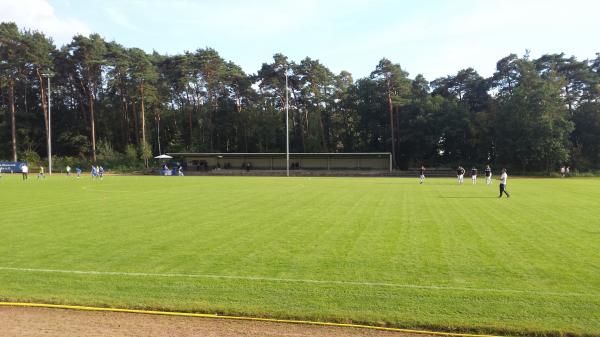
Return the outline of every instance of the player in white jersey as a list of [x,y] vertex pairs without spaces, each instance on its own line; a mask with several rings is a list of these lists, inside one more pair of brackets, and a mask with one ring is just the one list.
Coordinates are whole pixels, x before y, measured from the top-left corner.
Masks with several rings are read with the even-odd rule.
[[492,178],[492,171],[490,165],[487,165],[487,167],[485,169],[486,184],[489,185],[491,184]]
[[502,171],[502,173],[500,177],[500,183],[499,187],[500,193],[498,198],[501,198],[503,193],[506,194],[507,198],[511,197],[510,196],[506,189],[507,179],[507,172],[505,168],[503,168]]
[[461,166],[460,165],[457,169],[457,175],[458,183],[461,184],[465,181],[464,180],[465,169]]
[[28,178],[28,173],[29,169],[27,165],[25,163],[21,168],[22,176],[23,180],[27,180]]

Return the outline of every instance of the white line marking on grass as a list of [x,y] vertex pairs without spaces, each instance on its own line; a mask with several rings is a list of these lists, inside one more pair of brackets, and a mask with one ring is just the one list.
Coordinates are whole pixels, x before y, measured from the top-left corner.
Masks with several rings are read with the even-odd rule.
[[600,297],[600,293],[584,293],[526,290],[495,288],[479,288],[427,285],[401,284],[380,282],[371,282],[349,281],[325,280],[299,279],[280,278],[253,276],[242,276],[222,275],[200,274],[162,273],[127,272],[97,271],[64,270],[60,269],[48,269],[5,267],[0,267],[0,270],[27,272],[56,273],[88,275],[116,276],[151,277],[168,277],[218,279],[241,280],[279,282],[341,285],[362,286],[374,286],[417,289],[440,290],[449,290],[473,292],[519,293],[537,295],[564,296],[573,296]]

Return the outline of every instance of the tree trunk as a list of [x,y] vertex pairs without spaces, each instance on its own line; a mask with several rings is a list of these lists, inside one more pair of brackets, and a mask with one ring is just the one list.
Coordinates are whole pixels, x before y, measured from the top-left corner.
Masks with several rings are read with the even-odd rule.
[[319,114],[318,118],[319,118],[321,141],[321,151],[326,152],[328,152],[328,147],[329,149],[327,138],[326,139],[325,124],[323,120],[324,116],[324,115],[321,110],[320,112],[319,110]]
[[147,148],[146,150],[147,145],[145,127],[145,117],[144,96],[144,88],[143,81],[140,87],[140,93],[141,97],[140,108],[140,113],[142,137],[142,146],[143,150],[144,162],[145,166],[148,167],[148,159],[146,155]]
[[134,127],[135,143],[138,147],[140,145],[139,134],[138,114],[138,111],[136,110],[135,101],[136,100],[132,101],[132,109],[134,116],[133,115]]
[[[243,119],[243,123],[244,141],[244,147],[246,154],[248,151],[248,131],[249,117],[247,114],[242,117]],[[240,113],[241,111],[241,105],[240,107]]]
[[388,108],[390,116],[391,135],[392,153],[392,161],[393,167],[397,167],[396,161],[395,140],[395,134],[393,106],[392,101],[391,93],[392,92],[388,91]]
[[218,107],[219,106],[215,105],[212,110],[211,119],[212,120],[211,125],[211,135],[214,134],[214,140],[211,136],[211,148],[214,150],[215,147],[220,153],[222,150],[221,136],[219,133],[220,129],[217,126],[217,120],[216,122],[218,111],[217,112]]
[[95,127],[94,106],[94,102],[93,95],[90,91],[88,94],[88,101],[90,113],[90,123],[91,131],[92,153],[92,159],[93,163],[96,163],[97,158],[96,157],[96,142]]
[[36,68],[36,74],[40,83],[40,87],[39,87],[42,106],[43,113],[44,117],[45,132],[46,138],[47,143],[49,143],[49,121],[48,114],[47,97],[46,93],[44,89],[44,82],[42,77],[39,71],[40,70]]
[[298,112],[298,124],[299,132],[301,147],[300,152],[306,152],[305,131],[305,124],[303,120],[303,116],[305,116],[300,112]]
[[8,82],[9,86],[8,91],[8,96],[11,119],[11,139],[12,151],[13,161],[17,162],[17,154],[16,131],[16,115],[14,97],[14,78],[9,78]]
[[[188,108],[188,146],[192,147],[191,146],[192,142],[192,134],[193,130],[192,123],[192,109]],[[185,106],[184,107],[185,109]]]
[[[188,109],[188,146],[191,148],[192,141],[193,127],[192,109]],[[189,107],[190,102],[189,85],[188,87],[185,91],[186,97],[186,101],[183,105],[184,111]],[[196,105],[196,100],[194,100],[193,107],[193,111],[197,113],[196,109],[197,103]]]
[[161,120],[160,110],[155,104],[154,106],[155,116],[157,133],[156,137],[157,141],[158,155],[162,154],[161,148],[160,133],[160,118]]
[[[400,122],[400,116],[401,118],[400,112],[400,108],[398,105],[395,109],[394,119],[395,121],[395,128],[397,137],[395,139],[395,149],[400,152],[399,157],[403,158],[401,154],[401,148],[400,143],[401,137],[401,133],[399,129],[401,123]],[[399,163],[398,162],[398,167],[402,169],[401,165],[403,164]],[[400,161],[403,159],[400,159],[396,158],[396,161]],[[405,162],[404,161],[405,165],[409,163]]]
[[125,145],[129,144],[131,139],[130,138],[129,122],[128,111],[128,105],[126,96],[125,91],[123,87],[123,85],[122,84],[120,90],[121,102],[121,106],[122,116],[121,121],[122,133],[122,137],[124,144]]

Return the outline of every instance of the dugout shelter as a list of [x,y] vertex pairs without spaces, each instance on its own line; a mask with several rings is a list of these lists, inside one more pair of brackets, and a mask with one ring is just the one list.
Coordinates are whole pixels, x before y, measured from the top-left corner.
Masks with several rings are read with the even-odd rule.
[[[392,171],[392,160],[391,153],[387,152],[378,152],[374,153],[290,153],[290,170],[377,170]],[[286,153],[168,153],[168,155],[179,158],[185,162],[188,171],[195,171],[208,170],[217,168],[230,169],[247,169],[249,164],[250,169],[267,170],[286,170]]]

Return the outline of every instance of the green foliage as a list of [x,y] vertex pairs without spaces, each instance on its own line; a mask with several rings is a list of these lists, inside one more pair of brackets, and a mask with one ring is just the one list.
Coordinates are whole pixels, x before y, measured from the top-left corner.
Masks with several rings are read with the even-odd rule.
[[113,149],[112,145],[107,140],[99,140],[97,148],[97,163],[110,170],[123,171],[139,170],[141,167],[141,163],[137,154],[135,147],[131,145],[127,147],[124,153],[119,152]]
[[84,135],[73,133],[70,131],[65,131],[59,134],[57,142],[61,149],[63,153],[73,156],[84,157],[87,152],[89,151],[90,145],[88,138]]
[[138,160],[137,150],[134,145],[131,145],[131,144],[127,146],[125,152],[125,157],[127,161],[133,163],[138,162],[139,158]]
[[66,172],[66,167],[69,166],[72,168],[73,173],[78,166],[81,170],[86,169],[92,165],[86,158],[78,157],[68,157],[52,156],[53,166],[53,171],[58,172]]
[[146,143],[141,145],[139,150],[141,159],[146,160],[152,156],[151,149],[151,147],[149,143]]
[[97,148],[97,157],[98,161],[103,162],[107,162],[113,160],[117,157],[117,154],[110,143],[108,141],[104,140],[101,139],[98,143]]
[[575,130],[573,134],[574,143],[575,143],[574,159],[578,166],[585,167],[600,167],[600,103],[596,102],[586,102],[579,107],[573,119],[575,126]]
[[514,163],[518,169],[523,171],[541,169],[549,172],[562,164],[568,162],[570,145],[569,136],[573,130],[573,123],[568,119],[566,107],[560,96],[561,80],[544,80],[535,70],[531,62],[523,61],[520,65],[522,80],[513,90],[513,94],[507,98],[501,108],[501,114],[497,117],[498,147],[498,160],[504,164]]
[[[568,163],[583,169],[600,167],[597,121],[600,93],[600,58],[581,61],[563,54],[548,54],[534,60],[512,54],[498,61],[493,76],[484,79],[471,67],[429,82],[421,74],[412,79],[400,65],[385,58],[381,59],[369,77],[354,80],[349,72],[333,73],[318,60],[306,57],[298,63],[281,54],[276,54],[253,75],[248,75],[235,63],[223,59],[215,49],[204,48],[178,55],[160,55],[106,41],[99,35],[75,36],[69,44],[58,49],[42,32],[20,30],[14,23],[1,23],[0,31],[0,128],[0,158],[12,157],[14,137],[15,150],[36,149],[41,157],[46,156],[45,93],[42,72],[48,70],[54,73],[52,80],[54,153],[60,156],[77,157],[110,161],[105,145],[110,144],[115,158],[121,158],[131,145],[138,149],[137,156],[127,156],[134,167],[159,152],[285,152],[286,141],[285,124],[286,92],[289,98],[290,149],[294,152],[350,152],[393,151],[397,167],[467,165],[504,165],[531,172],[550,171],[557,165]],[[17,122],[12,132],[12,107]]]
[[27,162],[30,167],[35,167],[39,166],[43,164],[43,162],[41,158],[38,153],[30,149],[23,151],[19,156],[19,160]]

